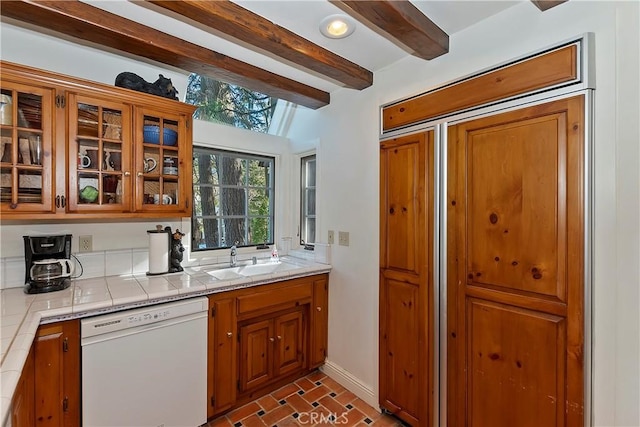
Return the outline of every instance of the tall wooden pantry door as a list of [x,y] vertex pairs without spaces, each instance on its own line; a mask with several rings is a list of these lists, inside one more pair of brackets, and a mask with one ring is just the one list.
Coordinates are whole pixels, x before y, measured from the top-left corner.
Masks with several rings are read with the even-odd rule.
[[448,133],[448,192],[447,197],[448,297],[448,426],[502,427],[583,426],[584,382],[584,207],[584,96],[578,96],[471,121],[450,127]]
[[380,147],[380,243],[380,352],[379,356],[380,382],[380,406],[413,426],[431,426],[433,399],[433,315],[433,181],[434,131],[421,133],[382,141]]

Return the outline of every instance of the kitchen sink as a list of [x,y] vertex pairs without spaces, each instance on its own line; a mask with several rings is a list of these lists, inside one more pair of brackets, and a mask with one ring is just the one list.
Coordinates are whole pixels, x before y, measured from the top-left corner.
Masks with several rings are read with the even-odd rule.
[[277,262],[272,262],[269,260],[259,260],[256,264],[252,264],[251,261],[245,264],[234,267],[220,267],[206,272],[209,274],[219,280],[231,280],[244,277],[248,277],[266,274],[270,274],[287,271],[299,268],[295,265],[279,261]]
[[259,263],[254,265],[252,264],[241,267],[239,273],[245,276],[252,276],[264,274],[269,274],[273,273],[286,271],[291,270],[297,268],[296,266],[286,263],[280,262],[273,263],[269,262],[270,263]]
[[216,270],[206,272],[212,276],[219,280],[230,280],[245,277],[237,273],[238,267],[234,268],[227,268]]

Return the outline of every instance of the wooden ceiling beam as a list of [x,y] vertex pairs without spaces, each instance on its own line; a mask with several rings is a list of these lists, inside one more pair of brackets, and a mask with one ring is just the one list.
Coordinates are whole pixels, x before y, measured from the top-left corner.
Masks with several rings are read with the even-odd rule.
[[209,1],[193,0],[170,1],[164,0],[148,0],[148,2],[194,21],[200,28],[223,38],[246,45],[253,50],[257,49],[266,55],[280,58],[311,71],[323,77],[327,77],[347,87],[360,90],[371,86],[374,80],[372,72],[312,42],[228,0]]
[[355,0],[328,0],[333,4],[365,25],[384,36],[397,45],[413,55],[423,59],[432,59],[449,52],[449,36],[412,4],[407,0],[371,0],[367,1]]
[[544,12],[545,11],[549,9],[559,5],[569,0],[531,0],[531,1],[539,10]]
[[186,71],[209,76],[218,80],[238,85],[314,109],[328,105],[330,100],[329,93],[317,89],[188,42],[78,1],[7,1],[3,0],[1,7],[2,18],[7,17],[60,33],[81,40],[172,66]]

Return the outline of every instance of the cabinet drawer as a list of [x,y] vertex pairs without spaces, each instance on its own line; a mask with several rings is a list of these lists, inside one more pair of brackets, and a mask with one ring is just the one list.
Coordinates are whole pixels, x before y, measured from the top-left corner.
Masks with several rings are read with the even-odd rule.
[[290,306],[294,306],[298,303],[310,301],[312,293],[311,283],[303,283],[305,284],[294,285],[238,297],[237,301],[238,315],[242,314],[262,310],[276,306],[279,309],[286,308]]

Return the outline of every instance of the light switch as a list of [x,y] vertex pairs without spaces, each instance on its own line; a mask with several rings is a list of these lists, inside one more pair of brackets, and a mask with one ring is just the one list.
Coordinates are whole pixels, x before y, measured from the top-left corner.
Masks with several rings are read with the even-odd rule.
[[339,231],[339,237],[338,235],[339,241],[339,245],[345,246],[349,246],[349,232]]

